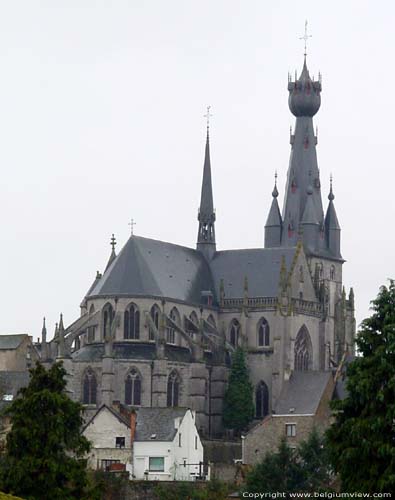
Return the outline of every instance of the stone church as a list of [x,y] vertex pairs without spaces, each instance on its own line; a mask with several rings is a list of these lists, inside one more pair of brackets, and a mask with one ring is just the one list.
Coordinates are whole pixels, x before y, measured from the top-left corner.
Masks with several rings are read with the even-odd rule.
[[263,419],[278,403],[282,387],[295,371],[329,371],[335,369],[345,351],[351,352],[355,332],[354,299],[352,288],[347,297],[342,282],[343,257],[341,253],[340,228],[335,209],[332,180],[325,214],[322,198],[313,120],[321,105],[321,79],[314,80],[310,77],[305,58],[299,78],[288,80],[289,107],[297,122],[290,136],[291,148],[283,208],[280,212],[276,179],[261,248],[233,250],[217,250],[215,232],[216,217],[212,189],[209,134],[207,130],[196,249],[132,234],[118,255],[112,238],[112,252],[103,273],[98,273],[81,303],[81,316],[66,328],[61,317],[52,340],[48,342],[45,324],[42,331],[41,358],[47,365],[61,359],[68,373],[68,387],[72,398],[84,403],[88,416],[104,403],[110,406],[115,401],[131,407],[157,407],[176,406],[189,407],[196,411],[197,425],[204,436],[219,436],[223,433],[222,418],[223,398],[231,362],[231,353],[238,345],[246,350],[251,382],[254,388],[256,419]]

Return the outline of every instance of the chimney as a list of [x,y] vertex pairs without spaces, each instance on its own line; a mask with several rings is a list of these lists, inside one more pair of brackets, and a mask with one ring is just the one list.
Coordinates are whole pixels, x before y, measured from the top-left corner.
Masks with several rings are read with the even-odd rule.
[[130,414],[130,430],[131,446],[132,449],[134,441],[135,437],[136,425],[137,416],[135,411],[133,409]]

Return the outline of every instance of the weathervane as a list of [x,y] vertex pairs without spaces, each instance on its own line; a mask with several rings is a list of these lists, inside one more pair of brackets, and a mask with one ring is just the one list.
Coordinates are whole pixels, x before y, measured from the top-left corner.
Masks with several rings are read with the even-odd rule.
[[307,32],[307,27],[308,23],[306,19],[305,24],[305,31],[304,36],[298,38],[301,40],[304,40],[304,54],[305,58],[307,54],[307,43],[308,39],[312,37],[312,35],[308,35]]
[[133,228],[135,224],[136,226],[136,223],[133,218],[132,218],[128,225],[131,227],[131,235],[135,234],[134,233]]
[[210,114],[210,110],[211,106],[207,106],[207,113],[203,116],[206,118],[207,122],[207,129],[209,129],[210,116],[211,117],[214,115]]

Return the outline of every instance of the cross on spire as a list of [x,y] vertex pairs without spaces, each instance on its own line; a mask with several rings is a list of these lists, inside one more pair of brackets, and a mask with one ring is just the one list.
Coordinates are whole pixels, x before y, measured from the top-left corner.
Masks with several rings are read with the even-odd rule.
[[116,239],[113,233],[110,241],[110,245],[112,246],[112,250],[114,253],[116,244]]
[[306,19],[305,24],[305,29],[304,36],[298,38],[301,40],[304,40],[304,54],[305,58],[307,54],[307,43],[308,39],[312,37],[312,35],[308,35],[307,31],[307,27],[308,23]]
[[211,106],[207,106],[207,113],[203,116],[206,118],[207,122],[207,129],[209,129],[210,116],[211,117],[214,115],[210,114],[210,110]]
[[136,226],[136,223],[133,218],[132,218],[130,222],[127,224],[130,226],[131,230],[131,235],[135,234],[134,233],[134,231],[133,228],[135,224]]

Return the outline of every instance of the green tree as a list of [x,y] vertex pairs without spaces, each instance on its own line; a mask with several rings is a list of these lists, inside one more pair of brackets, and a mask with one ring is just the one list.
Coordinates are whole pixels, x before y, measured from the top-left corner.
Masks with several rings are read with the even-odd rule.
[[346,399],[334,402],[333,407],[336,416],[334,423],[327,432],[330,456],[334,469],[340,476],[344,491],[373,492],[395,492],[395,285],[393,279],[388,286],[382,286],[377,297],[372,303],[373,314],[362,322],[356,341],[361,356],[356,358],[347,368]]
[[36,367],[30,370],[31,378],[28,386],[20,391],[19,395],[6,411],[11,416],[12,428],[7,437],[6,452],[0,465],[0,485],[3,490],[20,496],[28,500],[53,500],[94,498],[91,494],[86,496],[87,477],[86,472],[86,462],[82,457],[90,450],[89,442],[80,433],[83,422],[81,414],[82,406],[69,398],[65,392],[66,384],[65,378],[66,372],[61,363],[56,363],[48,371],[38,362]]
[[246,365],[245,354],[243,349],[237,348],[233,354],[231,371],[228,386],[224,396],[224,402],[223,421],[226,428],[233,429],[238,432],[244,429],[253,418],[254,414],[253,389],[249,377],[248,369]]
[[301,472],[301,476],[302,480],[300,486],[300,491],[313,492],[320,492],[327,491],[332,481],[332,473],[329,458],[328,451],[324,437],[320,435],[315,427],[306,440],[301,442],[297,450],[298,462]]

